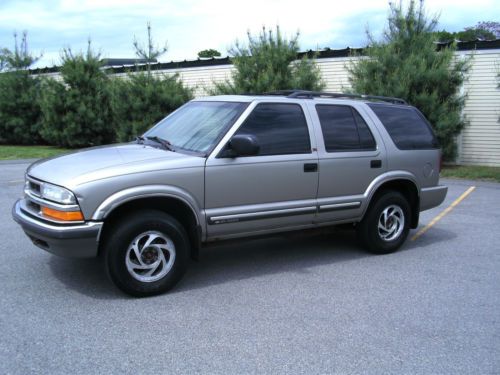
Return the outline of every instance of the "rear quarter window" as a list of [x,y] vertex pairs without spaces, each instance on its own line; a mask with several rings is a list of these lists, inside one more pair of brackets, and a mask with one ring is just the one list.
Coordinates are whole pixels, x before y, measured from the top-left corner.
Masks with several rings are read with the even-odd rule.
[[412,107],[403,107],[392,105],[373,103],[367,105],[373,110],[384,126],[393,141],[398,148],[403,150],[424,149],[435,149],[439,147],[437,140],[430,126],[425,118],[419,111]]

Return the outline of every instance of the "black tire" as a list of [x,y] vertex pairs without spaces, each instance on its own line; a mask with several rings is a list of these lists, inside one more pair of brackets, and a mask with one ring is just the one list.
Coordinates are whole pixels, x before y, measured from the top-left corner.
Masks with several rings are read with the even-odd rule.
[[[395,191],[385,191],[374,200],[370,205],[364,217],[357,227],[357,236],[363,248],[372,253],[377,254],[386,254],[394,252],[399,249],[406,239],[408,235],[410,227],[411,209],[409,204],[405,197],[400,193]],[[387,208],[389,216],[385,223],[385,227],[393,228],[390,224],[394,224],[394,228],[393,232],[379,228],[379,219],[383,220],[382,215]],[[401,217],[405,221],[401,226]],[[382,221],[382,225],[384,228],[384,222]],[[382,236],[387,236],[385,240]]]
[[[112,282],[125,293],[138,297],[150,296],[163,293],[174,287],[184,274],[187,268],[189,251],[189,240],[185,230],[175,218],[161,211],[153,210],[142,210],[125,217],[113,227],[103,247],[107,273]],[[137,260],[132,243],[136,243],[135,248],[140,250],[141,259]],[[146,272],[151,271],[158,262],[158,266],[152,276],[146,276]],[[146,270],[134,269],[133,265],[140,267],[151,267]],[[153,238],[150,246],[145,246],[149,239]],[[146,279],[150,281],[138,280],[137,277]],[[148,260],[144,257],[146,253]]]

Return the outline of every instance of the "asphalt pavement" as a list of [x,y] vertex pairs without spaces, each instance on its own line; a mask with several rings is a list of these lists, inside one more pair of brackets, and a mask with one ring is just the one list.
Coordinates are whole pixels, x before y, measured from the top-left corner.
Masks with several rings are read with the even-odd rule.
[[11,217],[11,207],[22,192],[25,163],[1,163],[0,173],[0,374],[327,374],[500,374],[500,184],[453,180],[443,180],[450,188],[444,205],[421,214],[421,227],[427,224],[471,186],[477,188],[423,235],[407,243],[398,253],[382,256],[369,255],[358,248],[352,231],[340,230],[314,235],[298,235],[246,241],[217,246],[203,251],[200,262],[192,264],[184,279],[171,293],[147,299],[133,299],[119,292],[107,279],[102,265],[96,260],[72,260],[55,257],[33,246]]

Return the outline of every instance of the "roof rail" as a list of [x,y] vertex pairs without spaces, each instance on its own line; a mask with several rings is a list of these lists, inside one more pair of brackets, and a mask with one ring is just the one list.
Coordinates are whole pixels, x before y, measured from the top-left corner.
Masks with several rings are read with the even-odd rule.
[[297,92],[307,92],[303,90],[285,89],[287,90],[279,90],[267,92],[265,92],[262,94],[261,95],[281,96],[289,96]]
[[402,104],[407,105],[406,101],[400,98],[381,96],[354,94],[339,93],[321,92],[301,90],[282,90],[278,91],[264,93],[267,95],[283,95],[289,98],[312,98],[316,97],[339,98],[362,99],[383,101],[395,104]]

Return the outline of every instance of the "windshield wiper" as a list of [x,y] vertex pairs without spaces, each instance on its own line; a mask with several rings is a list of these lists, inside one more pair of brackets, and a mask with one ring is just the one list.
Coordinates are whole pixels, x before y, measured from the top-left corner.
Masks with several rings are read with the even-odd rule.
[[[147,136],[146,139],[151,140],[162,145],[164,148],[170,151],[174,151],[174,150],[171,143],[169,141],[156,136]],[[144,139],[143,137],[140,138]]]

